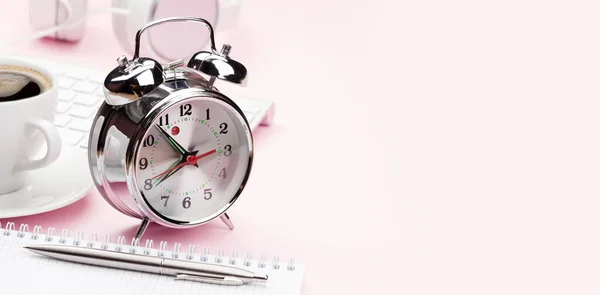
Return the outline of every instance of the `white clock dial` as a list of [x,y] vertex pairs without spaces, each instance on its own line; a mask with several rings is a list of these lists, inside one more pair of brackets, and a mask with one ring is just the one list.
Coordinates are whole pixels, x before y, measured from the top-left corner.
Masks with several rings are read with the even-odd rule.
[[190,223],[214,217],[228,207],[235,198],[246,179],[250,167],[251,143],[247,127],[231,107],[216,99],[203,97],[193,97],[175,104],[160,114],[146,133],[136,155],[135,167],[137,183],[144,199],[154,213],[178,223]]

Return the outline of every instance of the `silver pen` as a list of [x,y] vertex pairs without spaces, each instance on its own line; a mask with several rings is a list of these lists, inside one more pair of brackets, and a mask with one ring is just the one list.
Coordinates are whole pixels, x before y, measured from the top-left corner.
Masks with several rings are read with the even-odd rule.
[[235,267],[192,261],[178,260],[169,258],[110,251],[92,248],[61,245],[30,245],[23,247],[36,253],[61,260],[106,267],[130,270],[172,276],[180,280],[186,280],[225,285],[241,285],[245,283],[256,282],[267,282],[268,275],[257,275],[250,271]]

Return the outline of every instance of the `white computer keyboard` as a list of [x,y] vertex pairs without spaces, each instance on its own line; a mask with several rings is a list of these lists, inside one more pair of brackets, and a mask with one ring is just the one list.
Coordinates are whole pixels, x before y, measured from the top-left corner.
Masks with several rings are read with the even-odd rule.
[[[58,94],[57,114],[54,122],[60,132],[63,143],[69,145],[74,146],[87,151],[88,137],[92,122],[100,105],[103,101],[103,84],[106,73],[72,65],[44,60],[27,58],[27,59],[47,68],[57,76],[59,89]],[[269,125],[272,121],[274,111],[273,102],[259,99],[227,94],[241,108],[250,124],[251,129],[255,130],[259,125]]]

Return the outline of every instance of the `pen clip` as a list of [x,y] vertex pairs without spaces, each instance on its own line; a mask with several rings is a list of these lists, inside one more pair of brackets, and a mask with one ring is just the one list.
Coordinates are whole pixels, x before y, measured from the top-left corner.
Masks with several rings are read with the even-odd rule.
[[216,284],[223,285],[228,285],[235,286],[242,285],[243,281],[232,277],[216,276],[205,276],[197,275],[183,274],[179,274],[175,276],[175,280],[184,280],[195,281],[199,282]]

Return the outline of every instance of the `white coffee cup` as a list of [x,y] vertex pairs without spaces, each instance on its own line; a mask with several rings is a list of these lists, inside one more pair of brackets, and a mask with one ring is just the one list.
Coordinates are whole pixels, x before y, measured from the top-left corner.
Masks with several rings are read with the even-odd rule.
[[[35,64],[21,59],[0,57],[0,194],[6,194],[22,188],[25,184],[27,171],[41,168],[52,164],[59,156],[62,148],[60,134],[52,123],[54,119],[58,88],[56,77],[46,69]],[[9,100],[20,93],[14,94],[16,89],[23,84],[20,75],[24,75],[30,78],[40,86],[41,92],[37,95],[15,100]]]

